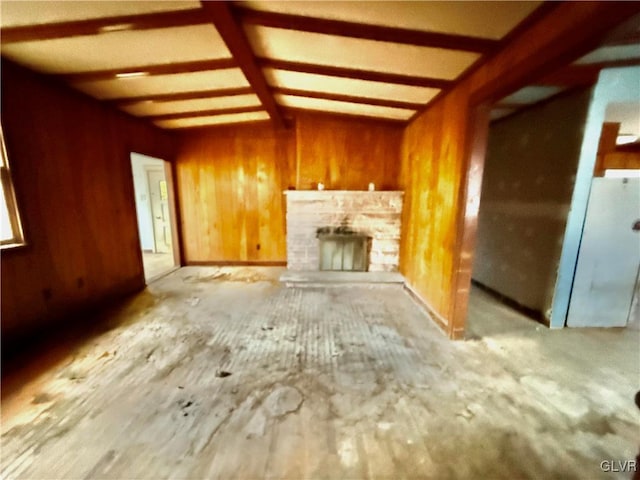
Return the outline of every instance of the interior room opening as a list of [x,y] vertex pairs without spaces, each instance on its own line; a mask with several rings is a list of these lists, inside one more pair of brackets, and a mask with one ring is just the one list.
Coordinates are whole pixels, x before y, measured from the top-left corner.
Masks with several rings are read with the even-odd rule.
[[131,157],[131,164],[135,196],[135,203],[145,279],[147,283],[175,269],[177,265],[175,251],[175,242],[173,237],[172,212],[172,194],[169,180],[170,168],[167,161],[132,152]]

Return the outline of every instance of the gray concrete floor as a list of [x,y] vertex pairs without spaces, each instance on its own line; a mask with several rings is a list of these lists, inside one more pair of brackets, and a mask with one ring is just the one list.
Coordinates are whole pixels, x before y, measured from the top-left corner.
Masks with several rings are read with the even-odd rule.
[[400,288],[394,286],[286,289],[277,280],[283,269],[188,267],[160,279],[111,315],[111,328],[67,355],[2,401],[2,478],[155,478],[290,478],[574,479],[629,478],[627,473],[603,473],[599,467],[602,460],[630,460],[637,454],[640,415],[632,401],[640,379],[637,329],[551,331],[503,307],[481,291],[472,292],[469,340],[449,342]]
[[148,281],[154,280],[157,277],[170,271],[175,268],[175,265],[172,253],[161,253],[143,252],[143,263],[145,278]]

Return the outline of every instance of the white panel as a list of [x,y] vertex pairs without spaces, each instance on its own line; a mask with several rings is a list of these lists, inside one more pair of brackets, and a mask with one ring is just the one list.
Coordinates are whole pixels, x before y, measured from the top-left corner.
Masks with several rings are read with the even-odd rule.
[[2,54],[17,62],[36,70],[48,73],[67,73],[119,68],[219,58],[229,58],[231,55],[216,29],[211,25],[194,26],[134,31],[121,31],[96,35],[8,44],[2,45]]
[[105,17],[134,15],[199,8],[199,2],[191,0],[179,1],[68,1],[62,2],[50,0],[46,1],[0,1],[0,23],[2,27],[31,25],[91,19]]
[[251,112],[247,113],[230,114],[202,117],[195,117],[186,119],[164,120],[153,122],[158,126],[162,128],[183,128],[213,125],[239,123],[252,121],[267,120],[270,118],[267,112]]
[[569,327],[618,327],[627,325],[635,283],[640,265],[640,232],[632,231],[632,225],[640,219],[640,179],[594,178],[592,184],[579,252],[567,321]]
[[523,88],[508,96],[503,98],[499,103],[513,103],[532,104],[555,95],[564,89],[560,87],[544,86],[532,86]]
[[371,24],[394,27],[459,34],[497,39],[501,38],[543,2],[505,1],[501,2],[475,1],[372,1],[363,2],[357,1],[249,1],[241,3],[250,8],[276,12]]
[[418,103],[428,103],[440,90],[436,89],[392,84],[362,80],[345,78],[271,69],[264,69],[264,73],[268,83],[274,86],[311,91],[350,95],[381,99],[396,100]]
[[586,64],[619,60],[640,59],[640,44],[634,44],[628,45],[603,47],[595,50],[577,60],[575,64]]
[[277,59],[351,68],[447,79],[454,79],[476,60],[480,56],[474,53],[365,40],[257,26],[247,26],[246,30],[256,55]]
[[640,169],[606,169],[604,173],[604,178],[640,178]]
[[279,104],[290,107],[325,111],[386,118],[402,120],[406,120],[412,116],[416,111],[411,110],[387,107],[365,105],[338,101],[277,94],[276,99]]
[[254,94],[242,95],[175,101],[146,101],[121,108],[134,115],[159,115],[175,113],[189,112],[250,106],[257,106],[261,104],[259,98]]
[[185,92],[200,91],[214,89],[245,87],[249,85],[240,69],[225,69],[181,74],[136,77],[81,83],[73,86],[99,99],[104,99]]

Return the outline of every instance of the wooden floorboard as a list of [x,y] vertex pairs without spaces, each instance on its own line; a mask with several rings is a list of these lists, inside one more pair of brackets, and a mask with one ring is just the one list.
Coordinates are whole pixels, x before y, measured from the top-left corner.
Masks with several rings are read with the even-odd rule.
[[160,279],[112,313],[111,328],[72,350],[40,375],[26,379],[19,388],[2,396],[2,479],[111,479],[402,478],[470,479],[475,478],[618,478],[599,469],[604,459],[629,460],[636,455],[638,414],[632,401],[640,371],[637,359],[638,329],[551,331],[496,302],[482,291],[472,292],[469,339],[451,343],[403,290],[396,287],[286,288],[277,281],[283,268],[185,267]]

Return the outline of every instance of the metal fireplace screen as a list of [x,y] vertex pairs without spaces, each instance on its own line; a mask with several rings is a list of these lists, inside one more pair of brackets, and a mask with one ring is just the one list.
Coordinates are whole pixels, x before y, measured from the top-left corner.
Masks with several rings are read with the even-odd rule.
[[367,271],[367,252],[368,236],[355,233],[319,233],[318,234],[320,253],[320,270],[329,271]]

